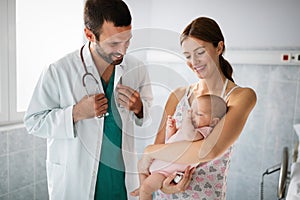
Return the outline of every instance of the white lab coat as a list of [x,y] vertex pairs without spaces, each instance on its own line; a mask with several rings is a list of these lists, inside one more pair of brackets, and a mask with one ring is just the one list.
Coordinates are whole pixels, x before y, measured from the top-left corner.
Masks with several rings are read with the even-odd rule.
[[[77,200],[94,199],[95,188],[103,133],[103,118],[100,119],[94,118],[83,120],[73,124],[72,113],[73,106],[87,94],[82,84],[82,78],[85,71],[82,64],[79,50],[68,55],[51,65],[41,76],[35,89],[27,111],[24,118],[25,125],[29,133],[40,137],[47,138],[47,158],[46,162],[49,197],[53,200]],[[114,85],[115,88],[122,75],[122,84],[126,85],[140,92],[143,103],[143,109],[144,119],[139,119],[131,112],[124,108],[118,108],[122,119],[122,145],[123,155],[126,171],[126,187],[128,193],[138,187],[138,176],[136,167],[137,161],[137,157],[135,153],[133,128],[134,122],[138,125],[143,125],[149,116],[149,110],[152,100],[152,92],[148,73],[143,63],[129,56],[126,56],[121,64],[116,66]],[[90,51],[87,43],[83,50],[83,55],[88,71],[94,75],[99,82],[100,87],[103,92],[99,75],[92,59]],[[129,194],[127,199],[134,199]]]

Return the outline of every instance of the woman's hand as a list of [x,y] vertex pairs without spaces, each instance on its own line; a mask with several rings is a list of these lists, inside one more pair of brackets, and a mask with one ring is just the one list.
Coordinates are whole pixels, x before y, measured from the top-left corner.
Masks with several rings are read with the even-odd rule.
[[163,185],[161,189],[161,191],[167,194],[171,194],[185,191],[188,187],[191,181],[192,175],[194,173],[195,169],[195,167],[192,168],[191,169],[189,165],[185,170],[182,180],[177,184],[176,185],[173,181],[176,175],[176,173],[174,173],[166,178],[163,183]]

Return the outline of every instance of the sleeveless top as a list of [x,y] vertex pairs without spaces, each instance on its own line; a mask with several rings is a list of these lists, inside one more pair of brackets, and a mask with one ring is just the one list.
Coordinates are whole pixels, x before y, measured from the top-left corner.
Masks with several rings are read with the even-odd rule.
[[[189,186],[185,191],[181,193],[169,194],[164,194],[161,190],[156,191],[153,195],[153,200],[181,199],[188,200],[193,200],[197,199],[204,200],[222,200],[226,199],[226,179],[230,161],[232,149],[231,145],[223,154],[223,155],[210,161],[204,163],[200,163],[196,169],[193,175],[192,180]],[[177,106],[174,115],[177,125],[180,125],[182,121],[182,114],[185,110],[190,109],[190,105],[188,100],[193,92],[190,92],[190,88],[188,88],[185,94],[180,101]],[[226,79],[222,92],[221,97],[226,101],[234,89],[238,88],[239,86],[233,87],[225,96],[225,91],[228,83],[228,79]]]

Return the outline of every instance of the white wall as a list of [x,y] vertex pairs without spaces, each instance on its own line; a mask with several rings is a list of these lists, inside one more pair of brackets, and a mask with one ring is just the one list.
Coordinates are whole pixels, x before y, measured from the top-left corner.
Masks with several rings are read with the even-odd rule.
[[233,0],[220,1],[200,0],[184,0],[179,1],[169,0],[125,0],[128,4],[131,10],[133,17],[133,22],[134,28],[157,28],[168,29],[180,33],[191,20],[199,16],[208,16],[214,18],[220,25],[226,40],[227,47],[233,49],[299,49],[300,45],[300,28],[299,24],[300,14],[300,0],[253,0],[249,1]]

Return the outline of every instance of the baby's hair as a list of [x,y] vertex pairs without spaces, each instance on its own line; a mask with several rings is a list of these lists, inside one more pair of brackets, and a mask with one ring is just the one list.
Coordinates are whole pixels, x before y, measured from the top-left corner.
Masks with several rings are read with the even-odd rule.
[[209,101],[210,105],[211,113],[212,118],[216,117],[221,119],[226,113],[227,111],[227,105],[223,98],[222,98],[219,96],[214,95],[210,94],[206,94],[208,95],[201,95],[196,97],[197,100],[202,100]]

